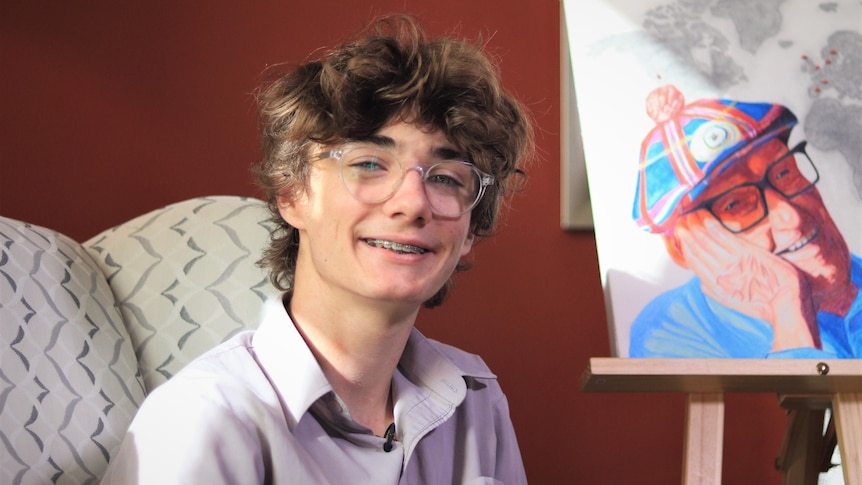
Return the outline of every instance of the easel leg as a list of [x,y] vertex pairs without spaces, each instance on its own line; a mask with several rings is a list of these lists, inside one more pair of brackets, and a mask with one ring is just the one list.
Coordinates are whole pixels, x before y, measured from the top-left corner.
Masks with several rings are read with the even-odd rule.
[[824,445],[823,430],[825,410],[821,408],[796,407],[791,409],[789,418],[780,455],[776,461],[776,467],[784,473],[783,485],[816,485],[822,465]]
[[683,470],[683,485],[721,485],[723,441],[724,411],[724,393],[693,393],[688,395],[687,406],[686,431]]
[[838,393],[834,395],[832,404],[837,433],[845,484],[862,484],[862,444],[860,440],[862,429],[862,393]]

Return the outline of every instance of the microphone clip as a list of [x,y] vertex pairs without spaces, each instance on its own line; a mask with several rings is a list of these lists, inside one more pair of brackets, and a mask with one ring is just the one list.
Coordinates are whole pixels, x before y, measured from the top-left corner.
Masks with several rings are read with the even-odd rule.
[[393,446],[393,442],[395,435],[396,429],[394,423],[391,423],[387,428],[383,436],[386,440],[383,446],[383,450],[388,453],[392,450]]

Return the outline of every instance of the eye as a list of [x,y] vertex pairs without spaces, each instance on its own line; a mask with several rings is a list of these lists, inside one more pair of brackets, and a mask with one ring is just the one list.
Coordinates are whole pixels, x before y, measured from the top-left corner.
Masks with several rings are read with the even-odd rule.
[[464,186],[463,182],[452,176],[443,174],[436,173],[428,176],[427,182],[437,186],[454,187],[462,187]]
[[387,163],[378,157],[373,155],[365,155],[353,157],[349,160],[345,164],[354,169],[368,171],[387,170]]
[[737,199],[733,199],[725,202],[720,209],[724,213],[734,213],[734,211],[738,211],[742,201]]
[[437,187],[451,189],[458,189],[468,187],[473,176],[473,173],[470,167],[459,162],[444,162],[431,168],[425,182]]
[[771,167],[767,175],[772,186],[785,194],[792,194],[796,193],[810,185],[811,182],[802,174],[796,159],[792,157],[787,157],[787,159],[778,162]]
[[732,190],[712,203],[712,210],[719,218],[726,217],[738,217],[758,210],[761,204],[759,192],[757,188],[750,186],[745,186]]
[[776,182],[787,177],[799,176],[799,173],[795,166],[795,162],[792,158],[783,160],[777,163],[770,169],[769,174],[770,179],[774,182]]
[[390,172],[392,165],[387,158],[381,156],[381,153],[373,150],[360,149],[349,152],[344,155],[344,170],[345,174],[353,178],[369,179],[386,177]]

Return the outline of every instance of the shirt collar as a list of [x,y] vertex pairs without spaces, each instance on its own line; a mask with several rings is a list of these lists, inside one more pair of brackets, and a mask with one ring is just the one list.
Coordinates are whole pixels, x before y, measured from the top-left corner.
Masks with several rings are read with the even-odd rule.
[[[265,302],[262,321],[255,333],[252,342],[255,355],[286,407],[286,415],[291,432],[315,402],[333,390],[315,358],[289,316],[280,297]],[[427,338],[414,327],[398,365],[400,372],[415,386],[452,406],[460,404],[466,396],[466,379],[495,377],[479,357]]]
[[284,403],[289,428],[292,432],[299,421],[315,401],[333,390],[311,351],[294,325],[283,305],[281,298],[275,298],[265,302],[262,321],[252,339],[253,350],[261,366]]
[[411,333],[399,363],[399,369],[405,377],[418,387],[432,391],[436,396],[453,405],[459,405],[466,395],[466,388],[465,378],[491,378],[495,377],[480,358],[475,355],[466,353],[452,347],[427,338],[414,328]]

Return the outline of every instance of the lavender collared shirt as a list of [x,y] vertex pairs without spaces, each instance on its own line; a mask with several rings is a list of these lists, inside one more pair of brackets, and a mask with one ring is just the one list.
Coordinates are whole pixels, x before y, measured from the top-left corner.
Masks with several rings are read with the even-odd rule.
[[150,394],[135,417],[122,444],[110,463],[102,484],[362,484],[526,483],[525,473],[505,397],[495,377],[479,357],[429,339],[413,329],[392,381],[396,435],[390,453],[383,450],[384,439],[352,420],[341,400],[336,396],[315,359],[278,299],[266,303],[262,323],[256,331],[244,332],[204,354]]

